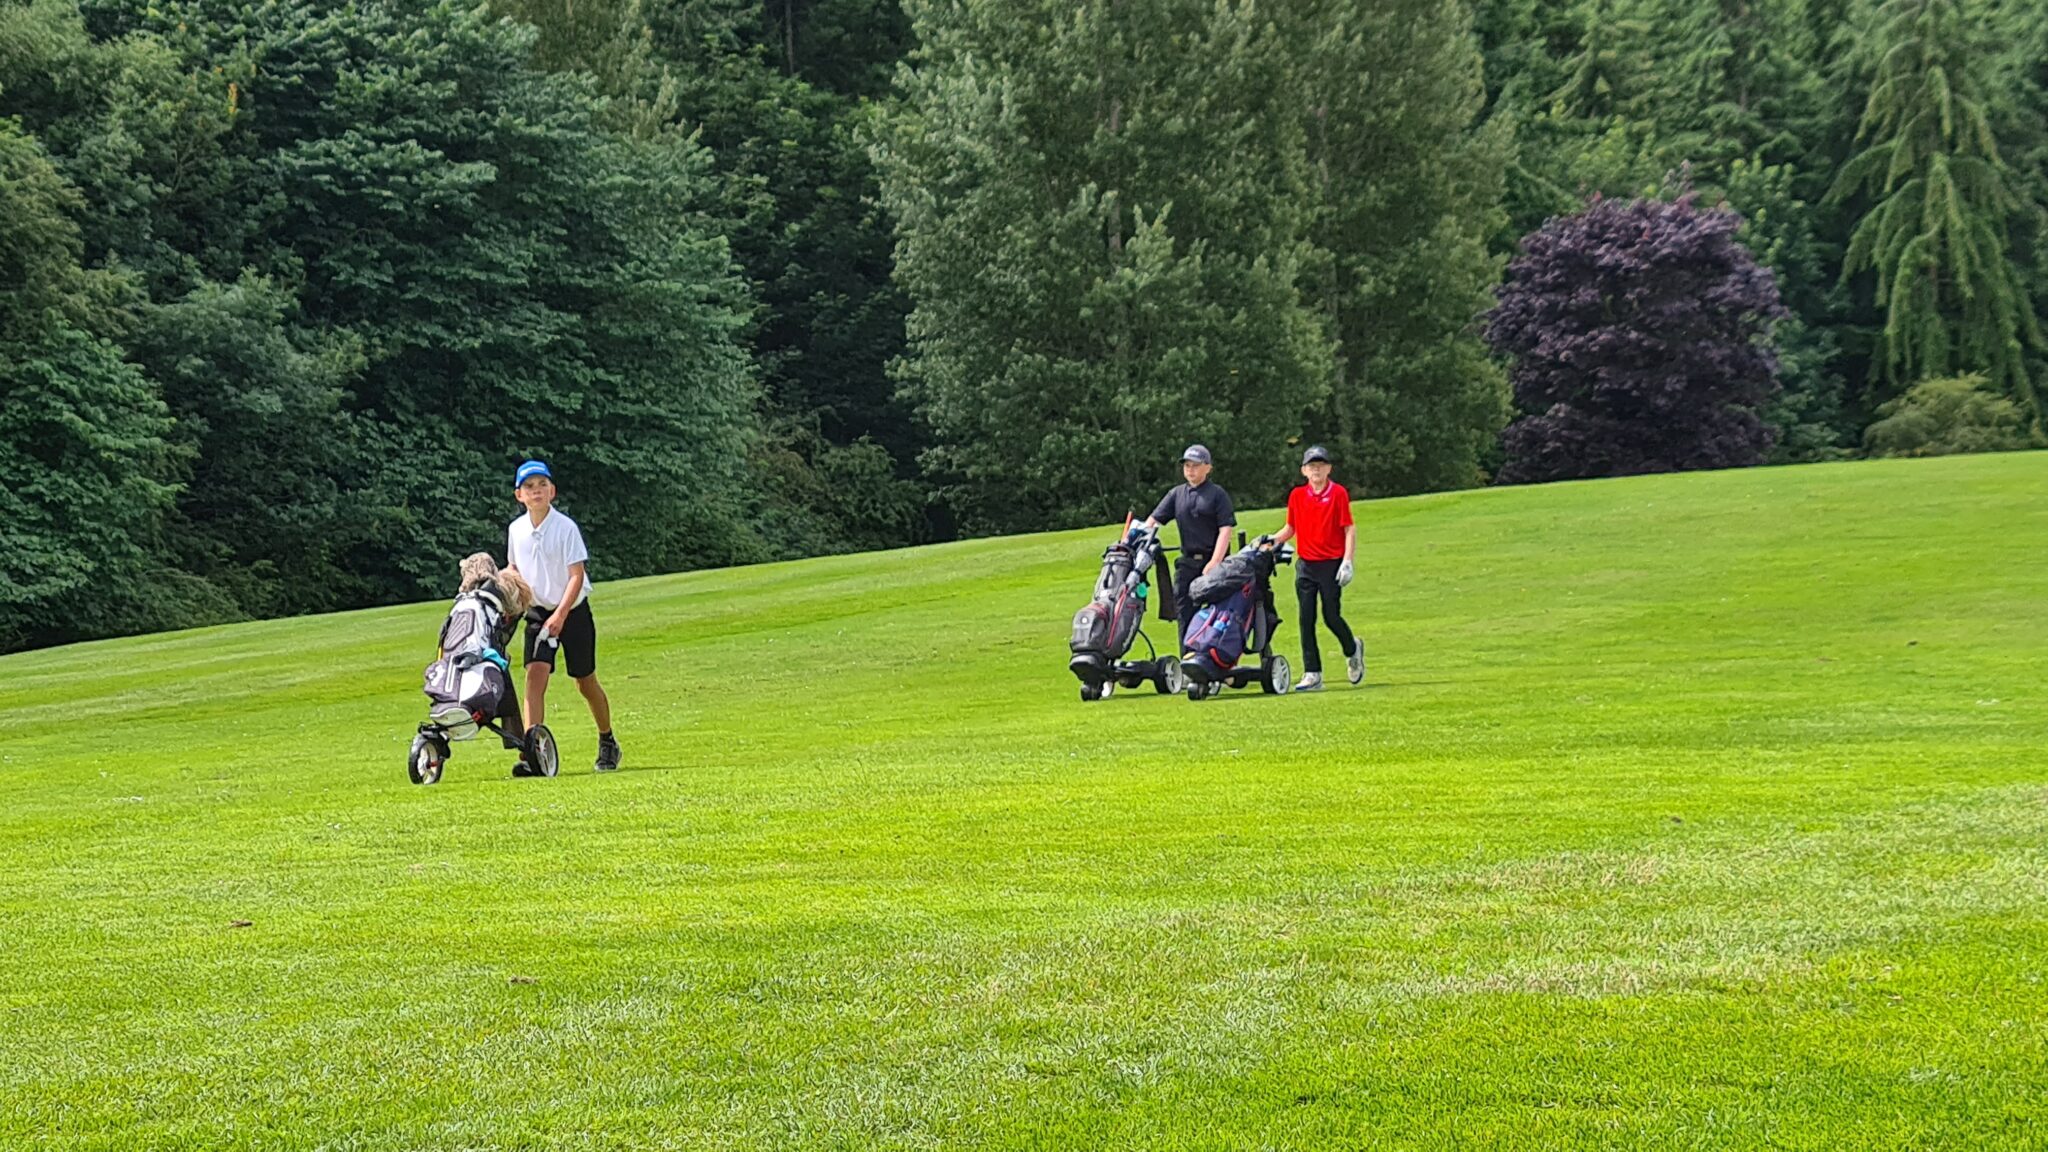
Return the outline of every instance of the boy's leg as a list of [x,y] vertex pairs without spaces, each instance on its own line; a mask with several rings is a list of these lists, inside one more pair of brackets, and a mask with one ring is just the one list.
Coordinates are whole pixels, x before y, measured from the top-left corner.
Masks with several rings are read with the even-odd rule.
[[531,728],[544,722],[546,691],[559,646],[543,644],[540,640],[540,623],[530,614],[524,626],[524,675],[525,685],[524,706],[525,727]]
[[1347,677],[1354,686],[1363,680],[1365,673],[1363,642],[1356,638],[1341,613],[1342,586],[1338,584],[1333,570],[1322,589],[1322,604],[1325,623],[1340,642],[1347,665]]
[[589,706],[595,723],[601,734],[611,732],[611,719],[608,697],[600,684],[596,675],[592,674],[586,677],[578,678],[575,682]]
[[1321,601],[1324,623],[1339,641],[1343,653],[1348,657],[1352,655],[1356,644],[1353,633],[1341,613],[1342,588],[1337,583],[1333,572],[1321,583]]
[[571,611],[563,626],[562,648],[567,664],[567,672],[573,678],[589,707],[599,734],[598,752],[594,768],[599,771],[609,771],[618,768],[621,753],[612,732],[612,721],[608,697],[598,680],[596,672],[596,632],[593,617],[587,600]]
[[1315,578],[1312,566],[1315,562],[1299,562],[1296,578],[1296,584],[1304,674],[1321,674],[1321,662],[1316,627],[1316,607],[1318,595],[1318,582]]
[[544,723],[545,693],[553,667],[543,663],[530,663],[525,666],[526,685],[524,703],[525,726],[529,728]]
[[1182,555],[1176,559],[1174,571],[1174,583],[1176,602],[1178,638],[1177,653],[1185,652],[1185,642],[1188,630],[1198,610],[1192,599],[1191,588],[1194,581],[1201,575],[1205,561]]

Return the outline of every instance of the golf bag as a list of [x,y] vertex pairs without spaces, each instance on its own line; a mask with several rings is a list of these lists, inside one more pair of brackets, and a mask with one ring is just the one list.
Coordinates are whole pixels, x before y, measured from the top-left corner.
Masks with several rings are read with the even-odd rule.
[[1271,599],[1270,579],[1280,556],[1277,550],[1254,545],[1228,557],[1191,589],[1191,597],[1203,605],[1191,621],[1183,645],[1182,668],[1193,678],[1203,681],[1223,680],[1248,651],[1263,650],[1280,621]]
[[[1156,526],[1126,524],[1124,534],[1106,550],[1091,601],[1075,615],[1070,636],[1070,670],[1080,682],[1083,702],[1104,699],[1118,686],[1133,688],[1149,680],[1160,692],[1170,694],[1180,689],[1179,662],[1172,656],[1160,657],[1143,630],[1151,571],[1163,564],[1166,550],[1159,542]],[[1169,614],[1173,598],[1170,585],[1162,583],[1158,590],[1164,616]],[[1127,658],[1136,641],[1143,641],[1147,653],[1144,659]]]
[[516,618],[508,619],[496,588],[487,586],[457,596],[438,637],[442,656],[425,669],[423,689],[430,701],[430,722],[445,730],[448,740],[470,739],[484,721],[494,718],[510,720],[510,730],[518,729],[516,697],[509,674],[509,660],[502,652],[518,622]]
[[[1199,606],[1216,604],[1233,597],[1242,587],[1259,579],[1258,558],[1262,550],[1252,546],[1224,558],[1216,568],[1197,577],[1190,587],[1189,597]],[[1271,573],[1270,563],[1265,571]]]
[[500,716],[511,696],[510,679],[505,669],[482,656],[466,655],[439,659],[425,669],[424,690],[430,701],[430,722],[446,730],[449,739],[459,740],[473,737],[482,721]]
[[1146,578],[1156,559],[1154,549],[1129,538],[1111,545],[1104,553],[1103,563],[1091,602],[1075,614],[1069,648],[1077,662],[1083,658],[1104,664],[1120,659],[1127,653],[1144,618],[1148,589]]
[[484,586],[457,596],[440,631],[439,647],[444,658],[466,655],[487,655],[499,652],[508,644],[517,624],[516,618],[508,619],[501,598],[494,586]]
[[524,726],[505,652],[519,619],[504,612],[505,600],[495,584],[486,584],[457,596],[440,631],[440,656],[424,670],[423,689],[430,703],[428,720],[419,726],[408,753],[408,776],[414,784],[430,785],[440,781],[453,742],[473,739],[482,729],[497,733],[506,748],[521,752],[521,766],[514,775],[556,776],[560,759],[552,734],[542,725]]
[[1237,665],[1245,650],[1255,603],[1252,583],[1242,584],[1223,601],[1203,605],[1191,623],[1184,644],[1184,664],[1190,661],[1197,662],[1213,677],[1218,677]]

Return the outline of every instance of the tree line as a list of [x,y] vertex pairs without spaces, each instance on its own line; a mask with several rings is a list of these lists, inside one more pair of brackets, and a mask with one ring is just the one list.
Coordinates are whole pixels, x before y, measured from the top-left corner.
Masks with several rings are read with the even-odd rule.
[[[251,5],[220,0],[0,0],[0,649],[445,593],[452,557],[499,540],[517,459],[546,456],[598,552],[600,578],[1104,521],[1150,500],[1186,441],[1209,443],[1240,503],[1277,502],[1305,439],[1331,447],[1355,493],[1385,495],[1556,475],[2026,443],[2039,436],[2048,234],[2048,11],[2016,0],[1120,0],[1057,5],[1036,0],[368,0]],[[1651,428],[1658,449],[1631,466],[1545,407],[1578,385],[1536,363],[1564,311],[1495,290],[1583,290],[1595,274],[1709,284],[1656,271],[1681,248],[1746,285],[1717,357],[1748,374],[1717,393],[1709,377],[1656,420],[1742,432],[1698,453]],[[1639,259],[1579,259],[1570,246],[1649,245],[1632,220],[1667,221],[1678,246]],[[1566,228],[1592,202],[1672,204]],[[1661,324],[1698,311],[1664,298]]]

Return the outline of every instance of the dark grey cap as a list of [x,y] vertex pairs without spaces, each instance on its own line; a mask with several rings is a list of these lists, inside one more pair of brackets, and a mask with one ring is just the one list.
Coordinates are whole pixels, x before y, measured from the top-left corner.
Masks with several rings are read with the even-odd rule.
[[1182,458],[1183,462],[1194,462],[1204,464],[1212,464],[1210,452],[1206,447],[1200,444],[1195,444],[1188,447],[1183,454]]
[[1317,461],[1329,463],[1330,457],[1326,449],[1318,444],[1307,448],[1302,461],[1303,465]]

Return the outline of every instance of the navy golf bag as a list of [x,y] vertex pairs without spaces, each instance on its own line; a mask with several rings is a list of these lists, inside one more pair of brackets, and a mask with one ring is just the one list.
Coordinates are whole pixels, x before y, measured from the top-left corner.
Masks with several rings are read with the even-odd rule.
[[1256,604],[1254,583],[1247,583],[1240,586],[1225,599],[1207,604],[1199,610],[1190,625],[1184,644],[1183,664],[1196,663],[1206,679],[1220,679],[1238,664],[1245,650],[1252,624]]
[[[1264,546],[1262,542],[1240,550],[1194,583],[1189,596],[1202,605],[1187,629],[1180,665],[1189,699],[1200,700],[1216,694],[1224,686],[1243,687],[1255,681],[1269,694],[1285,693],[1290,688],[1288,662],[1272,651],[1272,638],[1281,621],[1273,602],[1271,582],[1276,566],[1292,559],[1286,550]],[[1258,660],[1246,661],[1247,654],[1257,655]]]

